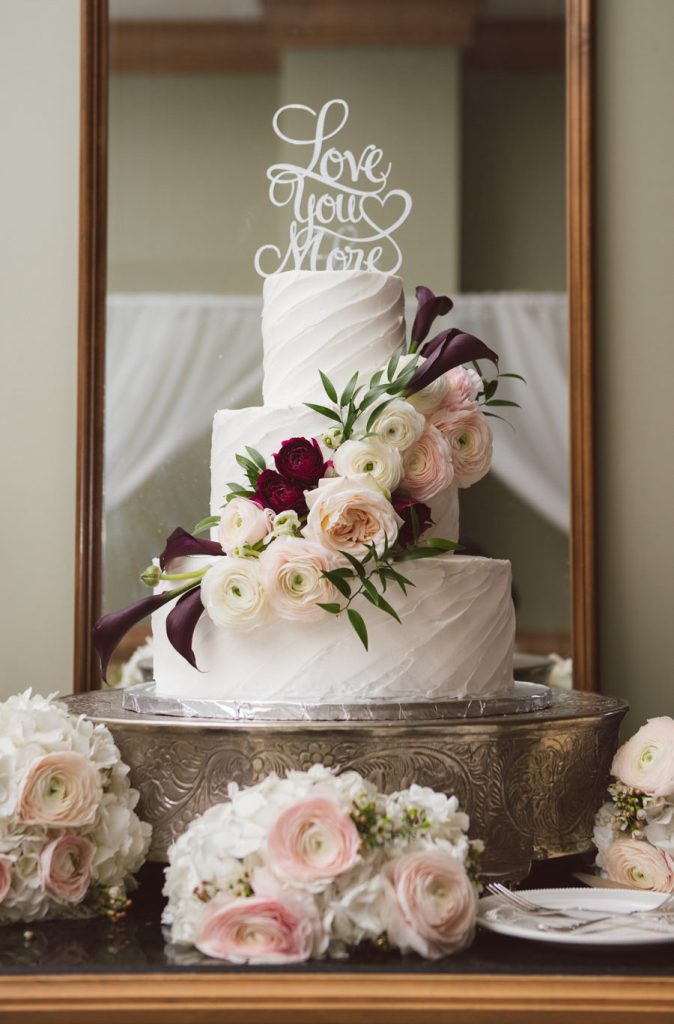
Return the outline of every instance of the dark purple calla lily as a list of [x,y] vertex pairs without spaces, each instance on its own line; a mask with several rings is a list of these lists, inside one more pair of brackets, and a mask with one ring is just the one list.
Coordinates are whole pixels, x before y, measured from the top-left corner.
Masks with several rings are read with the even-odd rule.
[[102,677],[105,682],[107,675],[107,671],[112,654],[121,640],[131,628],[143,619],[157,610],[175,597],[175,591],[168,591],[163,593],[151,595],[141,599],[121,610],[103,615],[96,623],[93,630],[93,641],[100,659]]
[[197,668],[196,660],[192,645],[195,628],[204,610],[201,598],[201,587],[197,586],[180,597],[166,618],[166,631],[169,641],[174,648],[192,667]]
[[411,338],[417,345],[426,338],[435,319],[439,316],[447,314],[453,307],[453,301],[447,296],[436,296],[428,287],[420,285],[416,289],[416,296],[418,305],[412,329]]
[[418,367],[406,389],[406,394],[413,394],[428,386],[445,373],[458,366],[480,359],[487,359],[498,365],[498,356],[487,345],[477,338],[454,328],[443,332],[424,346],[422,353],[426,358]]
[[194,537],[182,528],[178,526],[167,539],[165,547],[158,559],[162,572],[172,560],[193,555],[213,555],[222,556],[224,552],[220,544],[206,539]]

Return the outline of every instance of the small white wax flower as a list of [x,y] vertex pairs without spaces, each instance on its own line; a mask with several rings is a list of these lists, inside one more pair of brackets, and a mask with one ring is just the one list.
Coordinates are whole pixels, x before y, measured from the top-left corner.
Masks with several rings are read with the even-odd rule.
[[260,557],[259,562],[269,606],[282,618],[309,620],[323,618],[326,614],[317,604],[334,602],[338,596],[334,587],[322,574],[335,566],[335,558],[324,546],[301,537],[287,536],[276,540],[267,547]]
[[224,551],[229,555],[233,554],[235,549],[241,549],[246,545],[253,545],[263,539],[271,532],[273,516],[271,509],[263,508],[255,502],[241,497],[236,497],[229,501],[222,511],[218,528],[218,539]]
[[386,444],[403,452],[414,444],[422,434],[426,424],[425,417],[408,401],[401,399],[396,399],[389,404],[375,422],[372,429]]
[[391,492],[399,485],[402,472],[402,464],[400,450],[386,443],[375,435],[362,440],[348,440],[339,447],[334,458],[334,468],[339,476],[350,477],[365,473],[370,474],[381,489]]
[[265,608],[265,593],[258,559],[248,559],[223,557],[205,573],[201,585],[202,602],[207,613],[216,625],[224,627],[251,628],[261,621]]

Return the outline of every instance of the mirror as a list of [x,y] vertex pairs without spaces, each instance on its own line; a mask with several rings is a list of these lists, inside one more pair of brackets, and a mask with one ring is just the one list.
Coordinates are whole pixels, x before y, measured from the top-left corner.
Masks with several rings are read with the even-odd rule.
[[[508,410],[510,425],[494,423],[496,457],[489,477],[461,494],[462,540],[469,550],[511,559],[518,616],[518,648],[529,655],[570,654],[567,311],[564,8],[559,0],[427,0],[414,6],[402,3],[268,3],[248,0],[110,0],[107,299],[101,608],[109,611],[147,593],[137,577],[175,524],[191,528],[208,510],[210,424],[216,408],[258,404],[261,399],[261,282],[252,265],[259,245],[286,238],[289,216],[269,203],[265,173],[283,147],[270,127],[275,109],[291,101],[316,107],[336,95],[347,99],[352,113],[341,143],[357,152],[368,142],[377,142],[393,165],[392,183],[413,195],[412,215],[398,233],[410,323],[418,282],[453,296],[456,305],[446,322],[477,334],[500,353],[502,369],[524,374],[529,384],[509,388],[522,410]],[[144,640],[140,629],[120,651],[123,660]]]

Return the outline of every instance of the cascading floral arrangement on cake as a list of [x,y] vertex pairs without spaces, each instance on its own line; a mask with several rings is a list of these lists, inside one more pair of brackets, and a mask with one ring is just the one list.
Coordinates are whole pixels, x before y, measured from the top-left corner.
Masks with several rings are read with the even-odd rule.
[[[365,261],[366,269],[332,269],[340,252],[343,266],[355,251],[352,244],[330,252],[327,269],[274,272],[265,279],[262,327],[264,350],[264,407],[217,412],[213,427],[211,513],[190,532],[177,528],[157,561],[142,574],[154,595],[100,620],[94,633],[104,672],[115,645],[131,626],[152,612],[156,693],[167,696],[325,703],[443,699],[495,694],[511,688],[514,627],[509,562],[454,554],[458,547],[458,490],[478,482],[490,468],[493,440],[487,417],[514,403],[497,397],[500,375],[497,354],[481,340],[452,326],[430,337],[435,319],[452,311],[452,299],[419,285],[411,339],[406,341],[401,280]],[[339,224],[316,232],[300,206],[307,196],[298,184],[309,172],[320,180],[328,173],[318,155],[322,143],[337,132],[326,127],[330,103],[316,117],[316,140],[309,167],[282,164],[269,169],[271,199],[281,206],[294,196],[295,217],[291,231],[297,267],[307,253],[315,262],[318,240],[347,238]],[[401,196],[409,213],[409,197],[398,189],[385,193],[388,174],[367,148],[357,163],[371,186],[346,190],[359,196],[361,219],[400,256],[389,225],[373,224],[370,200]]]

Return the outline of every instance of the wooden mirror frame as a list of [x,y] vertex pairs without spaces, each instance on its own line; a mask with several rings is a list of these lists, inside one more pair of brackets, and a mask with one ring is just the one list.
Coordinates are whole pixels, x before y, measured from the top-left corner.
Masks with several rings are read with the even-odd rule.
[[[107,208],[107,162],[108,0],[81,0],[81,83],[79,321],[74,692],[90,690],[100,671],[92,640],[92,628],[100,612],[102,551],[103,457]],[[570,545],[570,587],[574,684],[580,690],[598,689],[596,586],[594,377],[593,312],[593,130],[592,107],[593,44],[593,0],[567,0],[567,188],[570,408],[570,490],[571,512]]]

